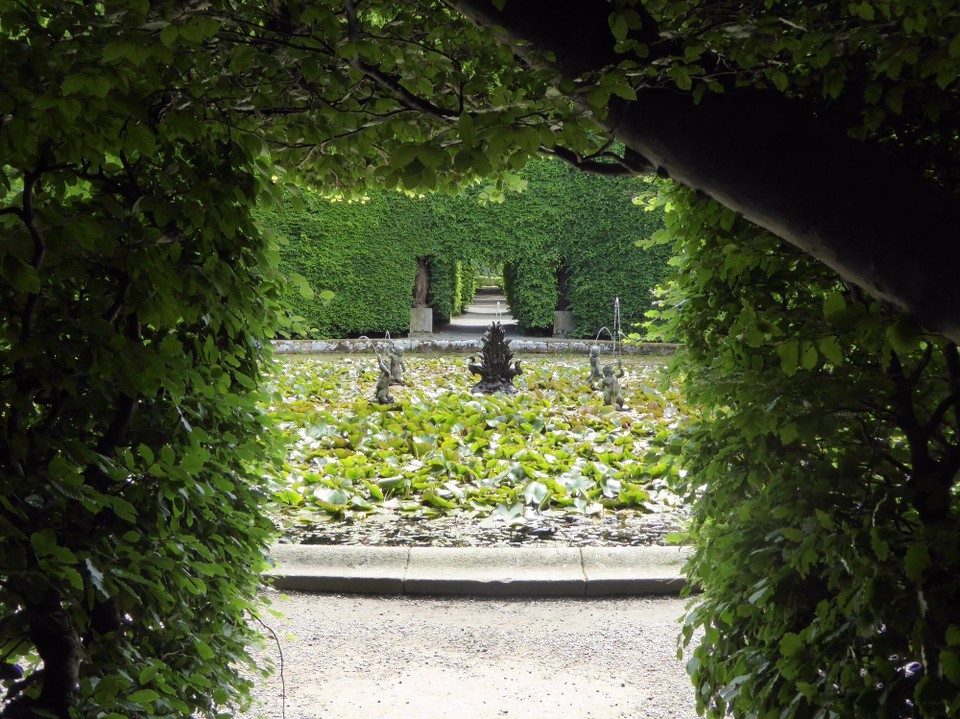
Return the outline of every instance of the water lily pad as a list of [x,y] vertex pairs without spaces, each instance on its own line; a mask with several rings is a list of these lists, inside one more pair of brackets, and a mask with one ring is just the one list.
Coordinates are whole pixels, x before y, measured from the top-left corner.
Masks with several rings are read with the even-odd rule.
[[383,511],[425,518],[464,513],[477,517],[493,516],[500,523],[524,523],[523,506],[528,512],[591,515],[623,509],[633,511],[680,505],[663,485],[654,486],[675,469],[669,462],[646,459],[651,437],[668,438],[688,412],[675,389],[656,380],[654,366],[631,365],[625,385],[629,410],[612,413],[584,380],[588,370],[587,361],[559,361],[550,357],[525,359],[525,376],[517,395],[473,395],[461,356],[410,355],[406,387],[397,387],[398,402],[386,412],[371,399],[378,372],[372,355],[293,357],[281,363],[273,384],[273,405],[266,409],[279,421],[289,443],[286,474],[272,480],[277,514],[297,519],[310,511],[340,518]]

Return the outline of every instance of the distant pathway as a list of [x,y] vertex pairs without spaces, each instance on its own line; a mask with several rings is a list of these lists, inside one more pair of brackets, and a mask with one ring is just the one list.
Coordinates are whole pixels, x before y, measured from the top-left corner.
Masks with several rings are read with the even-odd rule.
[[507,300],[502,290],[496,287],[483,287],[478,289],[473,300],[462,314],[452,318],[446,325],[436,327],[433,335],[434,339],[458,338],[463,339],[474,337],[479,338],[492,322],[499,320],[508,337],[522,337],[517,321],[511,314]]

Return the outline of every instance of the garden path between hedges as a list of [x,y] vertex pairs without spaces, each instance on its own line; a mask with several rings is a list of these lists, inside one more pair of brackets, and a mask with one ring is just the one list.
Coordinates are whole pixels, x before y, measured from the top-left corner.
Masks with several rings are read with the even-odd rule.
[[433,334],[435,339],[454,338],[465,338],[474,335],[478,340],[491,323],[498,320],[504,328],[507,338],[522,338],[517,320],[512,315],[506,298],[501,289],[496,287],[482,287],[477,290],[475,297],[462,314],[451,318],[450,322],[437,328]]

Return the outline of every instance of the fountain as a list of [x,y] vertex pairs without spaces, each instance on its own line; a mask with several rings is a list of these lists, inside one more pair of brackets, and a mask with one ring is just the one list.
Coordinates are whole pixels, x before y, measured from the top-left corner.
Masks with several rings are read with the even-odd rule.
[[[591,346],[589,351],[590,363],[590,372],[588,381],[592,387],[596,389],[598,382],[602,390],[604,405],[614,406],[620,410],[625,409],[625,402],[622,388],[619,381],[625,375],[620,354],[620,340],[623,334],[620,328],[620,301],[618,297],[614,300],[614,329],[612,333],[608,327],[601,327],[595,338],[595,344]],[[598,344],[600,337],[605,331],[612,341],[612,351],[617,362],[604,365],[601,371],[600,362],[600,348]]]
[[368,341],[374,351],[380,373],[375,390],[375,401],[380,404],[390,404],[396,401],[390,393],[389,386],[394,385],[407,385],[402,372],[408,368],[403,355],[403,349],[392,340],[388,330],[384,338],[386,357],[381,351],[382,347],[365,335],[361,335],[358,339],[364,339]]
[[388,351],[388,355],[390,359],[390,376],[391,374],[390,384],[406,385],[407,384],[404,378],[404,372],[407,368],[407,364],[403,356],[403,348],[398,345],[393,344]]
[[390,365],[384,357],[377,351],[377,358],[380,375],[377,382],[375,392],[375,399],[380,404],[391,404],[395,402],[395,398],[390,394],[389,389],[392,377]]
[[513,378],[521,374],[520,361],[513,361],[513,355],[509,348],[510,341],[505,339],[505,330],[499,321],[494,321],[482,337],[481,361],[477,364],[474,355],[468,358],[468,368],[472,374],[480,375],[481,379],[471,390],[475,393],[491,394],[496,392],[515,393],[516,389],[512,383]]

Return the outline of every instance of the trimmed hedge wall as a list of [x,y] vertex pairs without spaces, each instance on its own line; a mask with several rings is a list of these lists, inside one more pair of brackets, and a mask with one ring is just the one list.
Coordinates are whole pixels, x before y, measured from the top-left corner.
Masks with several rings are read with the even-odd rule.
[[[395,192],[371,193],[366,202],[333,202],[305,192],[302,203],[293,203],[279,211],[261,211],[258,219],[282,239],[280,267],[283,273],[301,273],[318,296],[308,300],[295,290],[284,299],[292,312],[304,318],[311,337],[334,337],[379,336],[389,332],[394,335],[408,331],[418,256],[430,257],[431,277],[429,300],[437,318],[445,322],[473,297],[463,295],[473,284],[458,279],[462,263],[455,249],[441,249],[437,241],[444,239],[428,200],[410,198]],[[333,298],[325,303],[318,295],[323,290],[333,291]]]
[[260,213],[261,221],[286,241],[280,253],[283,272],[302,274],[315,291],[330,290],[335,294],[329,302],[292,295],[286,299],[294,313],[304,317],[313,337],[397,334],[407,331],[418,257],[429,257],[431,269],[430,301],[436,327],[462,311],[477,289],[477,267],[504,266],[504,287],[512,313],[525,331],[550,334],[557,305],[557,272],[563,264],[570,273],[568,299],[580,337],[594,337],[602,326],[612,329],[614,297],[620,297],[623,331],[642,321],[652,299],[651,290],[665,274],[668,248],[644,250],[636,246],[662,226],[662,216],[633,205],[631,199],[646,188],[637,178],[608,178],[581,173],[562,161],[544,159],[531,164],[520,174],[529,182],[526,191],[508,194],[502,203],[481,204],[479,186],[456,197],[442,195],[414,198],[392,191],[371,192],[367,201],[360,203],[334,202],[306,194],[302,208]]
[[543,160],[530,164],[522,174],[529,184],[524,192],[508,194],[503,204],[477,206],[474,195],[455,199],[456,222],[461,231],[477,240],[474,255],[488,262],[503,261],[505,290],[512,313],[524,330],[550,334],[557,305],[557,272],[564,263],[570,274],[568,300],[577,327],[576,336],[595,337],[601,327],[613,328],[615,298],[620,297],[622,325],[624,333],[642,321],[653,300],[651,291],[664,277],[671,250],[660,246],[645,250],[636,245],[662,227],[662,213],[645,211],[632,203],[632,198],[646,189],[646,182],[637,178],[610,178],[584,173],[559,160]]

